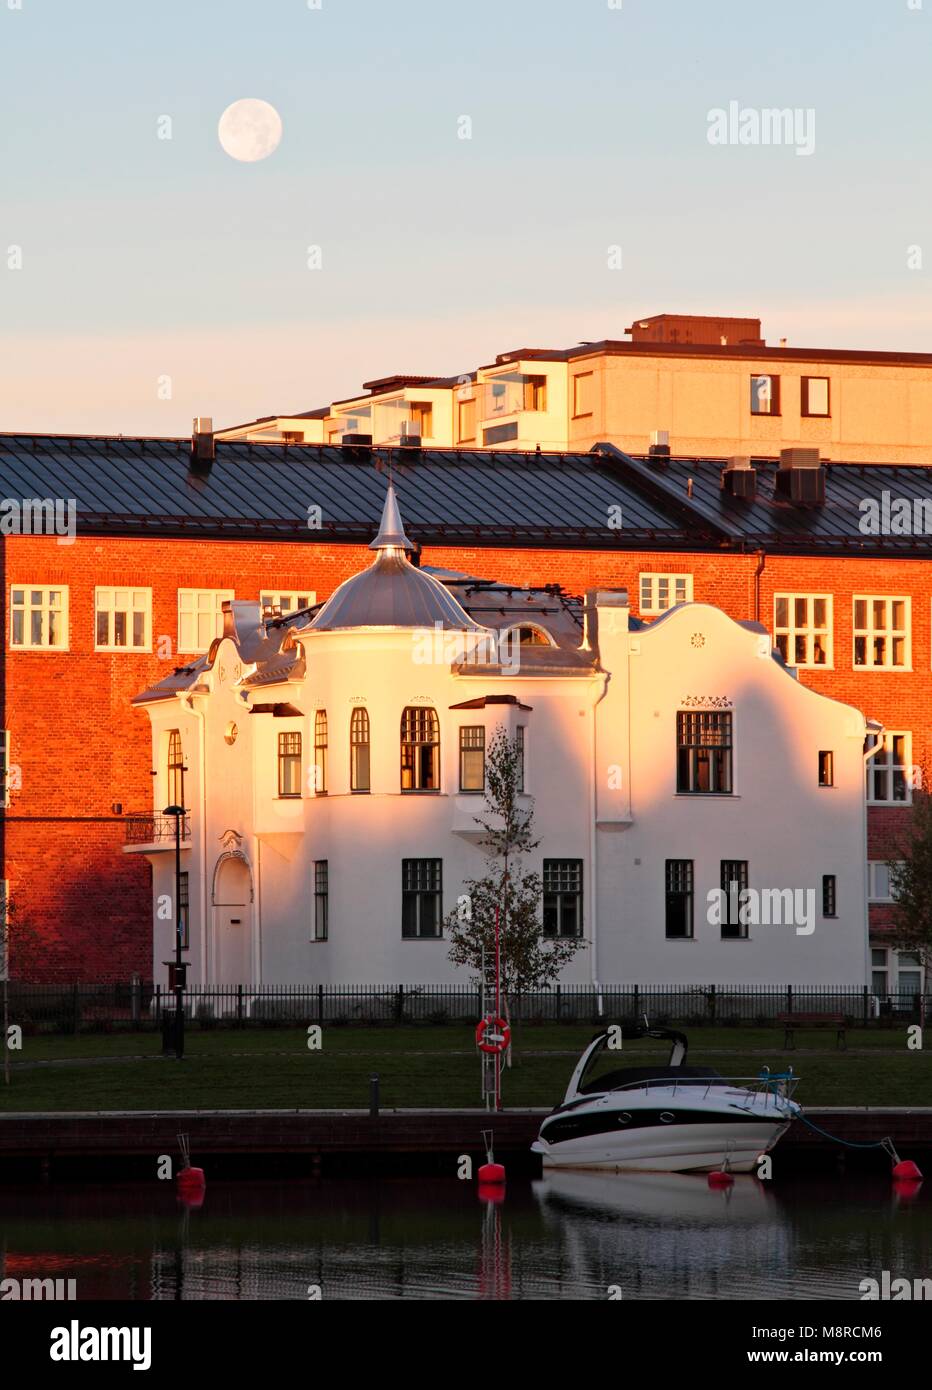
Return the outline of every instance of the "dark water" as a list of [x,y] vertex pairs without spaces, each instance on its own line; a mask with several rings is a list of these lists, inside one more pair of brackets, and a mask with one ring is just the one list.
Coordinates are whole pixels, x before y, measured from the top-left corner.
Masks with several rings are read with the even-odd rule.
[[75,1278],[77,1299],[166,1300],[306,1299],[316,1285],[323,1299],[605,1299],[614,1285],[625,1299],[858,1299],[861,1279],[932,1277],[932,1180],[907,1200],[884,1178],[810,1179],[766,1185],[741,1177],[729,1192],[710,1191],[705,1178],[680,1175],[617,1175],[559,1174],[536,1182],[515,1180],[500,1206],[480,1201],[473,1183],[431,1180],[211,1183],[201,1209],[181,1208],[168,1184],[0,1188],[0,1262],[3,1278]]

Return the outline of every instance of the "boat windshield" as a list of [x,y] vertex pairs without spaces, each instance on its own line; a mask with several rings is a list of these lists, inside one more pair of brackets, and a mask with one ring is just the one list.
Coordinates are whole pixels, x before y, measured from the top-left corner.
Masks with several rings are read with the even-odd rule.
[[658,1081],[675,1081],[679,1084],[706,1084],[710,1081],[719,1081],[723,1079],[715,1069],[701,1066],[671,1067],[662,1064],[654,1066],[634,1067],[610,1070],[588,1069],[578,1087],[578,1093],[584,1095],[597,1094],[618,1089],[624,1086],[636,1086]]

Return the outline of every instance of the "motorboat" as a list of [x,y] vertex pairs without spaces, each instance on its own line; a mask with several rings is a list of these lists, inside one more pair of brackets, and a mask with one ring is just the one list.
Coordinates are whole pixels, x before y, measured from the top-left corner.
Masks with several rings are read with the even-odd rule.
[[[541,1156],[544,1168],[578,1168],[610,1171],[707,1172],[724,1168],[736,1174],[752,1171],[760,1157],[773,1148],[793,1120],[803,1113],[790,1096],[797,1079],[789,1072],[772,1076],[766,1068],[755,1078],[725,1078],[712,1068],[685,1065],[689,1042],[683,1033],[646,1023],[615,1025],[598,1034],[581,1055],[561,1104],[544,1120],[532,1150]],[[668,1065],[604,1069],[624,1042],[646,1038],[671,1042]]]

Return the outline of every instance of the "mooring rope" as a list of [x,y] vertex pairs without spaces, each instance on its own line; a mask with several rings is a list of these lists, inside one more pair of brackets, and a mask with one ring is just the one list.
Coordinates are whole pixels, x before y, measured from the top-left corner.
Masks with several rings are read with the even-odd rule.
[[850,1141],[834,1135],[812,1122],[803,1112],[795,1117],[800,1120],[810,1128],[821,1135],[848,1148],[859,1149],[867,1149],[880,1148],[885,1150],[896,1164],[900,1161],[891,1137],[887,1136],[878,1141]]

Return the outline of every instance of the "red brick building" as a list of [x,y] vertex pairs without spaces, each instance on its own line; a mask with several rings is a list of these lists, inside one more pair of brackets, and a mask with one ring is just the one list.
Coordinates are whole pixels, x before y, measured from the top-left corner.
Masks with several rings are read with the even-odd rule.
[[145,858],[125,848],[129,815],[152,810],[150,727],[129,700],[211,643],[225,596],[300,607],[326,599],[337,584],[364,566],[385,491],[376,470],[390,465],[410,535],[421,547],[419,563],[521,586],[557,585],[572,595],[596,587],[626,587],[635,613],[649,619],[677,601],[713,602],[737,619],[759,619],[811,687],[859,707],[889,730],[889,749],[872,763],[868,850],[876,988],[915,985],[913,963],[897,961],[884,944],[886,861],[907,823],[915,768],[929,768],[932,674],[932,530],[923,526],[932,470],[909,466],[818,465],[813,459],[757,460],[734,470],[720,460],[631,458],[606,445],[584,455],[444,452],[274,445],[178,440],[1,436],[0,467],[4,665],[0,714],[2,769],[0,848],[11,913],[11,953],[15,975],[64,982],[152,978],[149,870]]

